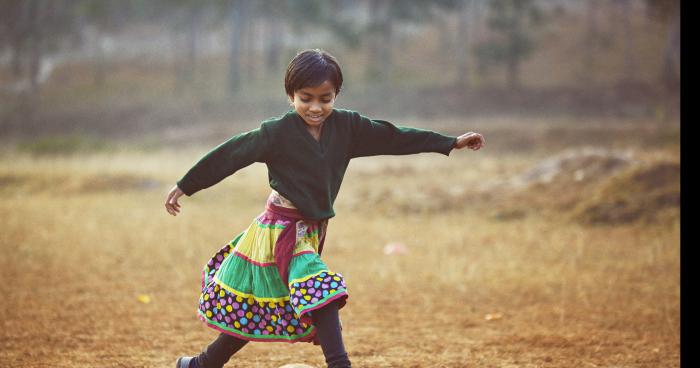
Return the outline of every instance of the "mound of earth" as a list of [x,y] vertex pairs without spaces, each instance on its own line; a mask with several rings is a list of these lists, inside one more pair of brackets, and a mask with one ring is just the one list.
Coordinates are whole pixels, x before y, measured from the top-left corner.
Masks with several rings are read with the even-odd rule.
[[602,148],[585,147],[576,149],[569,149],[540,161],[531,168],[518,175],[513,177],[506,181],[493,186],[493,197],[498,199],[497,206],[491,217],[501,220],[510,220],[522,218],[530,214],[560,216],[571,211],[585,198],[589,196],[595,186],[618,173],[638,164],[638,160],[634,158],[632,152],[618,152]]
[[677,217],[680,206],[680,164],[676,162],[655,162],[631,169],[609,179],[597,186],[590,197],[581,201],[572,212],[573,219],[590,224],[611,224],[632,222],[636,221],[653,222]]

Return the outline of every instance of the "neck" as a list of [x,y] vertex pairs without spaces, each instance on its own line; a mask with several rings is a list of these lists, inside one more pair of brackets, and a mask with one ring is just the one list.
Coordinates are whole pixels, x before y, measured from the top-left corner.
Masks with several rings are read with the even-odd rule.
[[313,136],[315,140],[320,141],[321,133],[321,129],[323,125],[322,123],[320,126],[316,127],[307,126],[307,131]]
[[320,132],[322,128],[325,123],[325,121],[320,124],[321,125],[315,126],[311,126],[307,125],[307,129],[313,132]]

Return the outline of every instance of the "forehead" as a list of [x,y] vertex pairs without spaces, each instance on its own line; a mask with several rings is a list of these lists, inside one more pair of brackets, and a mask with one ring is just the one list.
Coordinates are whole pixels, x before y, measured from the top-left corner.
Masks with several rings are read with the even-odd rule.
[[305,87],[298,90],[295,92],[297,93],[314,96],[334,95],[335,91],[335,87],[330,81],[326,80],[321,84],[317,86],[313,87]]

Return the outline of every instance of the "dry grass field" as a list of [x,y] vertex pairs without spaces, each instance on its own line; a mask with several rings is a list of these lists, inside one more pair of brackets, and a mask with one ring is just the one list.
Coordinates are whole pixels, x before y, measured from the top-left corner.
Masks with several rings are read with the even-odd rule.
[[[345,276],[350,297],[341,313],[346,348],[355,367],[676,367],[680,366],[680,220],[676,171],[679,160],[677,127],[660,145],[656,129],[609,128],[616,139],[569,139],[590,146],[631,150],[636,164],[617,171],[599,169],[589,181],[584,167],[573,167],[575,180],[551,179],[519,186],[507,184],[560,152],[566,137],[587,136],[581,128],[562,129],[534,136],[531,146],[551,149],[522,151],[499,149],[499,141],[527,135],[491,129],[483,151],[453,151],[449,158],[436,154],[356,159],[351,164],[336,204],[337,216],[331,220],[323,257],[329,267]],[[241,231],[262,211],[268,191],[265,167],[259,163],[240,171],[223,182],[182,201],[182,214],[171,218],[162,203],[169,188],[210,146],[143,151],[126,148],[105,152],[45,156],[8,150],[0,156],[0,274],[2,278],[0,361],[8,367],[172,367],[177,356],[197,353],[217,335],[196,317],[201,268],[214,252]],[[321,348],[310,344],[249,343],[226,366],[272,368],[295,361],[325,368]],[[383,246],[394,241],[406,244],[408,254],[386,255]],[[594,210],[623,212],[602,222],[589,221]],[[670,188],[649,202],[651,188]],[[670,168],[663,177],[653,174],[658,167]],[[661,181],[640,182],[646,173]],[[640,211],[629,206],[647,203]]]

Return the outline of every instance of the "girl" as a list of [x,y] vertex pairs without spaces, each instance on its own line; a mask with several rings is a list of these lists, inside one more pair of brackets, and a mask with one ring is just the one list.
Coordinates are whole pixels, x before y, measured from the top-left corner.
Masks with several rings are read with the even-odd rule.
[[254,162],[267,164],[271,191],[264,211],[249,226],[215,254],[204,267],[198,313],[201,320],[222,333],[197,357],[180,357],[175,365],[179,368],[220,368],[249,341],[278,342],[311,342],[321,346],[328,367],[351,367],[344,347],[338,311],[346,304],[348,294],[343,276],[329,269],[321,259],[328,221],[334,214],[333,205],[350,159],[363,156],[382,155],[404,155],[425,152],[436,152],[448,155],[453,148],[479,149],[486,143],[481,134],[470,132],[458,137],[451,137],[427,130],[395,126],[385,121],[369,119],[353,111],[333,108],[343,81],[341,70],[335,58],[324,51],[316,49],[299,52],[289,64],[285,76],[285,89],[293,109],[282,116],[265,121],[257,129],[234,136],[206,154],[179,180],[169,193],[165,202],[166,211],[174,216],[180,212],[179,198],[209,187]]

